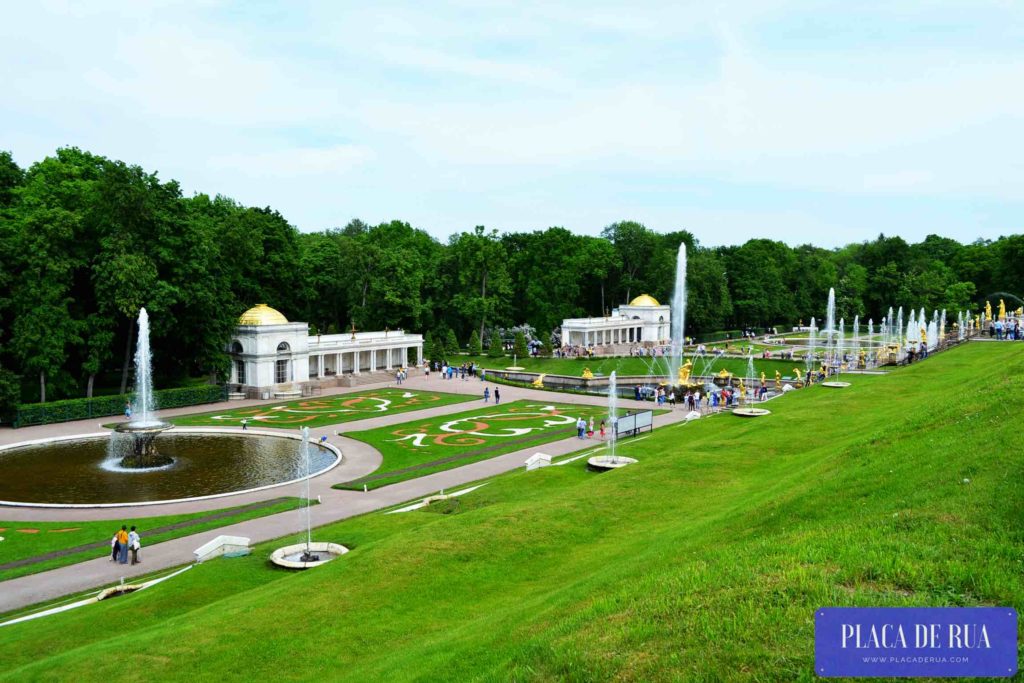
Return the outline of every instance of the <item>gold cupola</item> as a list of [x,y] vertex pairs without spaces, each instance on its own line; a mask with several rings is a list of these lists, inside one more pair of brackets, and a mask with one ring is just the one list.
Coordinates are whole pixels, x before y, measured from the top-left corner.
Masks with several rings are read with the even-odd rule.
[[288,324],[287,318],[280,312],[264,303],[258,303],[240,316],[238,324],[251,326]]

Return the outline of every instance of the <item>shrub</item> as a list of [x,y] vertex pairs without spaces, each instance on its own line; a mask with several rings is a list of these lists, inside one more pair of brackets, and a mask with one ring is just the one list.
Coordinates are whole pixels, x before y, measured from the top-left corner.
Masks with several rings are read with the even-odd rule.
[[[114,395],[89,398],[73,399],[43,403],[18,405],[12,426],[16,427],[45,424],[116,415],[122,413],[131,395]],[[225,387],[218,385],[202,385],[189,387],[175,388],[154,391],[155,405],[161,409],[167,409],[220,401],[225,399]]]
[[496,333],[491,333],[491,342],[488,351],[488,356],[491,358],[501,358],[504,354],[503,347],[500,336]]

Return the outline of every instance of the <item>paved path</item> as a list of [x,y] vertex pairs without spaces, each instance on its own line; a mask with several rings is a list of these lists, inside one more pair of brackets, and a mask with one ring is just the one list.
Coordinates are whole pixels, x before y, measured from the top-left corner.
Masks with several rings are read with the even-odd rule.
[[[537,450],[556,456],[596,446],[595,441],[582,441],[573,437],[516,451],[464,466],[364,492],[332,489],[333,484],[367,475],[378,467],[381,455],[369,445],[339,436],[344,433],[472,409],[477,406],[472,402],[351,422],[310,431],[316,439],[323,433],[343,451],[347,463],[311,481],[311,496],[320,496],[322,504],[312,508],[312,523],[318,526],[381,509],[515,469]],[[136,566],[114,564],[104,557],[0,583],[0,613],[147,573],[188,563],[193,560],[192,550],[221,534],[248,536],[256,543],[298,533],[304,524],[299,512],[291,511],[239,523],[143,548],[143,563]],[[0,516],[5,520],[20,521],[110,519],[180,513],[239,505],[284,495],[303,495],[302,483],[254,493],[189,503],[107,509],[59,510],[0,507]],[[526,399],[547,403],[605,404],[603,398],[500,386],[503,401]],[[452,393],[481,394],[484,384],[477,380],[441,380],[436,374],[411,378],[403,385],[411,390],[446,391]],[[92,430],[93,422],[73,428],[74,423],[20,429],[17,441]],[[655,417],[656,428],[682,420],[686,412],[680,409]],[[620,400],[620,408],[651,408],[653,404]],[[376,387],[366,385],[331,393],[345,393]],[[195,407],[190,410],[167,411],[164,416],[196,411]]]

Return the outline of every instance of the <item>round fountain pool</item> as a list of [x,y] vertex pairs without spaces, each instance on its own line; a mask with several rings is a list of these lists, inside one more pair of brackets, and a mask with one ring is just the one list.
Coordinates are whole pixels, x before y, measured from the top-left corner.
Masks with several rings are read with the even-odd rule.
[[[173,458],[173,463],[165,467],[141,470],[119,468],[119,456],[108,456],[109,435],[92,435],[13,446],[0,450],[0,503],[10,503],[90,506],[158,502],[223,495],[272,486],[300,479],[306,473],[299,440],[290,436],[262,433],[240,434],[236,432],[188,431],[176,429],[158,436],[160,452]],[[311,472],[315,475],[331,468],[340,458],[335,450],[311,443]]]

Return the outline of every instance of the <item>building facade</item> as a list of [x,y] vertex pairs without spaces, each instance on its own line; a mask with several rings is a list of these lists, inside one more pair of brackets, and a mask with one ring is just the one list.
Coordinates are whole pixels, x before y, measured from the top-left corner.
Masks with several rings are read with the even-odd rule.
[[423,361],[423,336],[400,331],[355,332],[340,334],[310,336],[307,323],[290,322],[278,311],[264,304],[258,304],[241,315],[229,350],[232,361],[230,384],[238,385],[240,392],[253,391],[279,394],[297,392],[302,383],[349,374],[355,375],[380,370],[394,370],[414,364],[419,367]]
[[624,344],[652,344],[667,343],[671,336],[671,306],[663,305],[646,293],[633,299],[629,304],[613,309],[610,316],[569,319],[562,320],[561,335],[562,345],[590,347]]

